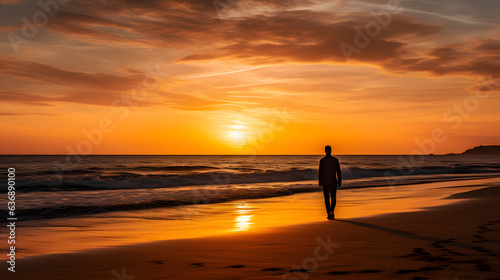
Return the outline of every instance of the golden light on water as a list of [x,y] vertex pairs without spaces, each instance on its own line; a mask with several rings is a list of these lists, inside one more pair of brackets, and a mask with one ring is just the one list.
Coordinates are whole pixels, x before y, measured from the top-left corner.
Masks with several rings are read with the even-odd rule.
[[236,215],[237,213],[237,215],[235,219],[235,231],[243,231],[248,230],[252,227],[253,223],[251,221],[253,215],[249,215],[253,210],[248,205],[244,204],[245,205],[237,205]]
[[238,231],[242,231],[247,230],[251,227],[252,223],[250,222],[252,215],[244,215],[242,216],[238,216],[236,219],[236,225],[235,223],[236,229],[234,230]]

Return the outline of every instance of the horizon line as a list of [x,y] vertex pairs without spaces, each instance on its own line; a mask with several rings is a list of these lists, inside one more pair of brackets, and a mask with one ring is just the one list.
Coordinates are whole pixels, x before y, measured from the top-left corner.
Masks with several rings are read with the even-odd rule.
[[[87,155],[71,154],[0,154],[0,156],[83,156],[81,157],[90,156],[321,156],[325,155],[324,153],[322,154],[260,154],[256,155],[246,154],[91,154]],[[395,156],[399,155],[408,156],[429,156],[452,155],[460,155],[463,153],[445,153],[441,154],[332,154],[338,156]]]

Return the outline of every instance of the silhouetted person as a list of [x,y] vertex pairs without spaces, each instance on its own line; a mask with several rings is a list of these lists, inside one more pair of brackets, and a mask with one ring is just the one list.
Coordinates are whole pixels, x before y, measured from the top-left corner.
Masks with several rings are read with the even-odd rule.
[[[334,211],[336,204],[336,197],[337,187],[341,187],[341,173],[340,164],[337,158],[331,156],[331,147],[326,145],[325,150],[326,156],[321,159],[320,161],[318,179],[319,177],[319,185],[323,188],[326,210],[328,214],[328,219],[335,219],[334,215]],[[331,197],[331,203],[329,202]]]

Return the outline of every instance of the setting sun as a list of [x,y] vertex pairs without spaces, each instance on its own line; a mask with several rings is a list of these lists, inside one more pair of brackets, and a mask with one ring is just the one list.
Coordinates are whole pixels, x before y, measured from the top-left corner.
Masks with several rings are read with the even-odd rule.
[[231,138],[233,140],[240,140],[244,139],[245,135],[244,132],[235,130],[228,132],[229,138]]
[[248,127],[246,126],[241,124],[242,122],[237,120],[237,124],[231,125],[229,126],[231,131],[227,132],[227,137],[230,141],[230,145],[237,146],[239,146],[243,144],[247,139],[249,135],[248,134]]

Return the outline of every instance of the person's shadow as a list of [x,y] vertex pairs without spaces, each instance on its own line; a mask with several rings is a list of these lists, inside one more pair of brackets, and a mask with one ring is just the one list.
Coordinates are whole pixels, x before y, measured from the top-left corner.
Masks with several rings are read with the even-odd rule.
[[[444,243],[448,246],[456,247],[473,250],[476,250],[477,246],[462,243],[458,243],[454,241],[444,240],[438,238],[421,235],[399,230],[377,225],[358,221],[352,221],[348,220],[336,219],[336,221],[342,222],[373,229],[404,237],[414,239],[430,242]],[[497,254],[499,252],[494,252]]]

